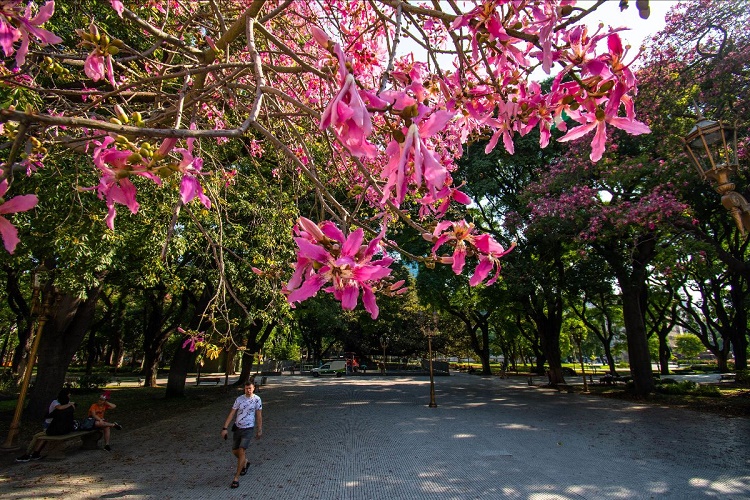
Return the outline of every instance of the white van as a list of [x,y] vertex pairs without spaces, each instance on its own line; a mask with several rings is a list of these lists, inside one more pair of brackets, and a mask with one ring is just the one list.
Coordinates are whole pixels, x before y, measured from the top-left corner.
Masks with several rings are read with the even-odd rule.
[[343,376],[346,372],[346,363],[344,360],[331,361],[311,370],[313,377],[318,377],[321,375],[335,375],[339,377]]

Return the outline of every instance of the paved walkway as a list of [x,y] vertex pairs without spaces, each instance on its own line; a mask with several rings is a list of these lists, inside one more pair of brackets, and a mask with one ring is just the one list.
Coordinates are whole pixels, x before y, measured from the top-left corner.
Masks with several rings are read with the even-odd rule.
[[633,405],[625,402],[528,386],[524,381],[455,374],[449,377],[436,377],[437,408],[428,408],[429,380],[425,377],[398,377],[362,376],[345,378],[271,377],[260,392],[264,402],[264,438],[251,447],[252,468],[236,490],[229,489],[235,462],[228,443],[219,439],[219,432],[229,407],[228,402],[209,407],[145,428],[121,431],[114,452],[72,450],[64,461],[42,460],[0,468],[0,497],[4,499],[43,498],[212,499],[216,498],[369,500],[376,499],[696,499],[750,499],[750,419],[722,417],[676,409]]

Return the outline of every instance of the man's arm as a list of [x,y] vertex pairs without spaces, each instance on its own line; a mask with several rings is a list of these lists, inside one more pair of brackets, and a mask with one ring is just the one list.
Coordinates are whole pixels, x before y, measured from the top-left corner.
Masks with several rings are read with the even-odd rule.
[[262,410],[256,410],[255,415],[255,431],[256,439],[260,438],[262,434]]
[[234,417],[236,413],[236,409],[232,408],[229,413],[226,419],[223,427],[221,431],[221,435],[226,439],[226,437],[228,434],[228,428]]

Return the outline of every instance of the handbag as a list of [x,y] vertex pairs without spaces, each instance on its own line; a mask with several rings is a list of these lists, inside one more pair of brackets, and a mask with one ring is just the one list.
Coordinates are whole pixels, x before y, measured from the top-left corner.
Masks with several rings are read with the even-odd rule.
[[92,417],[88,417],[86,418],[81,420],[78,430],[82,431],[93,430],[95,426],[95,419]]

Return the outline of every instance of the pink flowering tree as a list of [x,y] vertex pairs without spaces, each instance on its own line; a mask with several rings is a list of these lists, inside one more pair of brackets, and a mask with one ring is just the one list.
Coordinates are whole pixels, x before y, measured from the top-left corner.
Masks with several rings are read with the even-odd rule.
[[[377,314],[376,292],[397,293],[398,285],[389,281],[389,264],[396,253],[427,263],[450,265],[455,273],[471,268],[471,285],[494,283],[508,249],[461,219],[446,220],[451,207],[470,202],[451,175],[467,143],[488,136],[488,152],[500,144],[511,153],[516,139],[538,129],[540,148],[549,144],[551,128],[569,117],[567,141],[585,136],[592,161],[603,157],[608,132],[616,128],[635,135],[649,132],[633,106],[637,85],[617,27],[588,31],[581,20],[599,4],[576,5],[572,0],[491,0],[427,7],[416,2],[292,2],[234,0],[217,5],[166,1],[134,2],[114,0],[95,4],[107,14],[90,18],[67,4],[7,1],[0,7],[0,43],[7,59],[2,85],[20,91],[0,109],[0,123],[7,142],[0,165],[0,178],[12,194],[14,175],[47,175],[57,148],[71,148],[81,155],[82,164],[97,173],[98,182],[80,189],[100,198],[108,207],[107,227],[116,232],[115,219],[122,206],[137,217],[146,182],[167,190],[178,184],[182,204],[220,210],[221,198],[207,196],[204,187],[208,176],[229,177],[233,169],[208,153],[230,141],[241,143],[248,155],[282,157],[273,175],[304,186],[316,196],[317,213],[288,223],[294,227],[297,256],[293,271],[282,276],[280,289],[292,305],[322,292],[330,293],[348,310],[361,301],[374,318]],[[398,223],[429,239],[432,248],[420,255],[406,252],[389,230]],[[547,92],[528,77],[538,66],[549,73],[554,65],[562,69]],[[277,279],[278,270],[258,266],[258,276]],[[54,29],[78,21],[77,30]],[[71,17],[56,21],[60,9]]]
[[[641,121],[655,132],[651,135],[634,138],[616,134],[603,138],[606,150],[597,164],[583,142],[570,143],[575,147],[565,159],[546,171],[530,189],[533,224],[539,232],[548,232],[556,228],[576,242],[582,259],[592,254],[606,262],[620,289],[631,369],[638,393],[647,393],[653,385],[647,335],[660,329],[651,316],[646,316],[643,306],[656,304],[648,297],[664,290],[649,291],[649,283],[665,283],[680,287],[679,266],[669,252],[671,242],[680,241],[680,251],[689,254],[710,241],[734,272],[746,274],[747,247],[718,201],[707,186],[701,186],[682,150],[680,140],[695,123],[696,115],[694,101],[710,119],[736,120],[741,138],[748,130],[746,99],[738,97],[747,94],[746,64],[742,62],[749,47],[746,31],[747,15],[740,2],[701,2],[676,8],[668,18],[667,28],[651,42],[653,48],[643,66],[635,75],[640,81],[639,93],[634,102]],[[742,365],[747,345],[747,335],[728,334],[740,347],[738,360]],[[747,296],[739,278],[731,288],[736,297]],[[747,319],[735,318],[732,322],[745,324]],[[568,126],[567,138],[577,130]],[[580,126],[595,128],[595,123],[587,123]],[[670,322],[674,318],[664,317],[661,322]]]
[[[640,108],[654,126],[655,135],[664,138],[654,144],[659,157],[670,170],[675,185],[679,187],[682,199],[690,207],[689,216],[680,220],[678,227],[690,241],[680,245],[684,266],[673,266],[669,273],[676,275],[681,268],[692,288],[701,290],[702,307],[715,311],[711,321],[701,326],[691,325],[691,329],[701,329],[718,338],[725,338],[731,343],[736,369],[746,369],[749,338],[746,329],[736,326],[747,324],[747,308],[742,305],[750,293],[750,241],[739,232],[735,223],[721,204],[713,184],[701,182],[685,154],[679,141],[695,124],[699,110],[708,119],[735,124],[738,137],[739,170],[733,178],[737,185],[737,191],[748,197],[748,161],[747,146],[750,135],[750,108],[746,96],[750,90],[747,60],[750,55],[750,36],[746,29],[750,16],[743,2],[708,1],[683,5],[671,11],[666,28],[656,36],[646,62],[650,71],[638,75],[645,83],[643,104]],[[703,285],[707,282],[724,283],[725,287],[717,289]],[[704,334],[706,349],[716,349]],[[719,261],[725,266],[722,274],[716,276]],[[723,314],[726,304],[732,304],[730,313]]]

